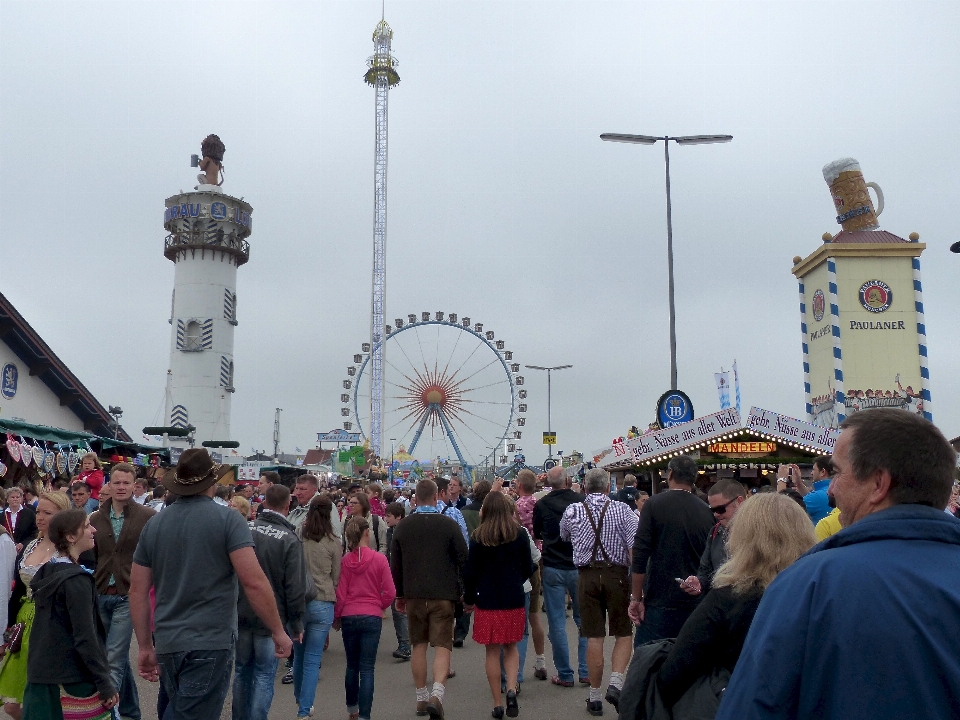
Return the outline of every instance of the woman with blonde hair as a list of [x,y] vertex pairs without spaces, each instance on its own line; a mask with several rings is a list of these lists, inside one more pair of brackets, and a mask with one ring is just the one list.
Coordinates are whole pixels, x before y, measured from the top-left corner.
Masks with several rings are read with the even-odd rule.
[[[517,717],[519,713],[517,698],[519,663],[518,643],[522,640],[526,624],[526,597],[523,584],[534,572],[529,536],[516,520],[513,502],[501,492],[490,492],[483,501],[480,513],[481,521],[470,540],[468,559],[464,573],[464,603],[468,612],[476,606],[473,634],[474,641],[485,646],[485,670],[494,702],[492,718]],[[505,703],[501,688],[501,651],[506,679],[505,685],[507,689]]]
[[239,512],[245,520],[249,521],[250,517],[250,504],[248,500],[241,495],[234,495],[229,502],[229,506]]
[[35,614],[35,605],[28,585],[41,567],[51,560],[58,550],[47,537],[49,522],[57,513],[70,509],[71,501],[64,492],[41,493],[35,518],[39,531],[38,537],[25,548],[19,566],[15,584],[9,605],[9,616],[16,618],[15,623],[21,626],[19,651],[8,651],[0,671],[0,694],[5,712],[16,720],[20,720],[22,703],[27,680],[28,643]]
[[743,504],[731,524],[728,546],[728,559],[717,571],[710,590],[683,626],[659,672],[657,682],[666,706],[673,706],[697,679],[718,669],[733,672],[763,593],[776,576],[816,544],[813,527],[805,511],[789,497],[774,493],[764,493],[752,497]]

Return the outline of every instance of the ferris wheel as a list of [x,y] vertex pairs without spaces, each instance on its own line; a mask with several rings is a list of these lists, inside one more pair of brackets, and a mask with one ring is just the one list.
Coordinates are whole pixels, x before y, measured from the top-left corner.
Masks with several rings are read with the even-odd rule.
[[[527,393],[519,366],[502,340],[496,340],[494,332],[455,313],[423,312],[395,320],[394,326],[386,326],[384,340],[384,379],[382,437],[395,448],[405,447],[406,453],[424,459],[457,459],[466,471],[478,465],[506,464],[507,452],[517,452],[525,423]],[[365,343],[348,368],[341,396],[344,430],[351,431],[354,425],[364,438],[368,437],[371,425],[370,361],[372,345]]]

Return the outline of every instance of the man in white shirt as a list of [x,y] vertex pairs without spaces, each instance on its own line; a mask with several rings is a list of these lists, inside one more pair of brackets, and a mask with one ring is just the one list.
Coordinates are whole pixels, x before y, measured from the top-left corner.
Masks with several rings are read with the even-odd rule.
[[12,487],[7,494],[7,508],[4,512],[3,518],[4,526],[14,541],[17,553],[21,552],[24,546],[37,537],[38,531],[35,519],[35,512],[33,508],[23,505],[24,493],[20,487]]
[[147,484],[146,480],[138,478],[134,485],[134,492],[131,499],[138,504],[143,505],[151,499],[151,495],[147,489]]

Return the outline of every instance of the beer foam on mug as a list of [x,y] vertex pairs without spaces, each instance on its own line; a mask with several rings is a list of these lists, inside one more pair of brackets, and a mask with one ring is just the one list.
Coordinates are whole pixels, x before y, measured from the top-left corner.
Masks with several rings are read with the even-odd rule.
[[858,161],[852,158],[841,158],[825,165],[822,170],[825,181],[828,185],[832,185],[842,172],[851,171],[862,172]]

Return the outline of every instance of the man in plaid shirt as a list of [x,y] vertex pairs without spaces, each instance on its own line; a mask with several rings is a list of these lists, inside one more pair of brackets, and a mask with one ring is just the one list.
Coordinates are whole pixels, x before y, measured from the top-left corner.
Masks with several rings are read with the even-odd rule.
[[573,503],[566,510],[560,525],[561,538],[573,544],[573,561],[579,570],[578,589],[581,620],[581,636],[588,638],[587,659],[591,687],[586,709],[590,715],[602,716],[604,695],[601,686],[604,666],[603,646],[609,615],[609,635],[616,637],[611,660],[612,676],[604,698],[617,708],[626,670],[631,655],[633,625],[628,615],[630,591],[628,577],[632,549],[638,525],[638,517],[627,504],[609,499],[610,481],[608,473],[598,467],[587,471],[584,481],[585,499],[582,503]]

